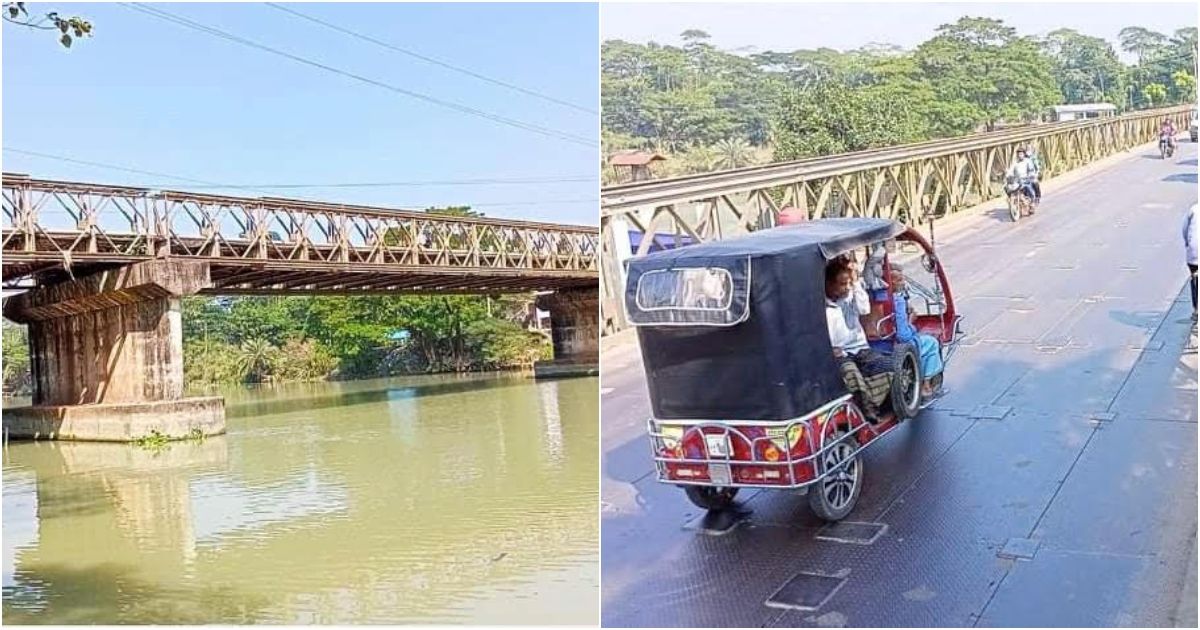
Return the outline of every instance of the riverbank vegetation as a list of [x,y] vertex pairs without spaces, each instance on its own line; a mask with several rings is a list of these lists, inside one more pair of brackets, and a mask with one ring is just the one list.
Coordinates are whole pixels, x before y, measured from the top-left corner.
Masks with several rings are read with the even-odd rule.
[[[1038,121],[1055,105],[1108,101],[1123,111],[1188,102],[1194,98],[1197,28],[1182,28],[1169,35],[1138,27],[1123,28],[1117,46],[1134,57],[1131,64],[1122,63],[1112,42],[1063,28],[1042,37],[1022,36],[999,20],[966,17],[938,29],[933,37],[910,51],[878,43],[847,52],[828,49],[743,54],[719,50],[709,43],[709,34],[695,29],[681,33],[682,46],[607,41],[602,44],[602,160],[621,150],[651,151],[668,158],[653,165],[653,176],[660,178],[949,137]],[[605,162],[602,167],[605,185],[628,179]]]
[[32,391],[32,381],[30,367],[30,355],[26,328],[12,323],[7,320],[3,320],[2,338],[3,388],[4,395],[25,395]]
[[[507,296],[267,297],[216,298],[190,297],[183,300],[185,378],[188,384],[217,384],[371,378],[414,373],[475,371],[529,368],[535,361],[553,358],[548,333],[534,329],[531,313],[532,294]],[[30,360],[26,329],[5,320],[3,332],[3,386],[6,395],[25,395],[31,393]]]
[[474,296],[321,297],[187,298],[184,302],[185,374],[188,383],[273,382],[327,379],[353,379],[426,372],[453,372],[521,368],[552,355],[548,335],[528,328],[532,295],[496,297]]

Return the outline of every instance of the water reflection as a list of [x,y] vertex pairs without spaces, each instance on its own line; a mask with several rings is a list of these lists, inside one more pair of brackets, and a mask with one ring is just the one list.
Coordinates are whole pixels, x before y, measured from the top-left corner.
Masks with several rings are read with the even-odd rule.
[[[154,451],[123,445],[75,443],[12,443],[4,456],[4,614],[6,623],[376,623],[441,622],[594,623],[597,619],[597,382],[587,379],[536,383],[519,377],[432,377],[229,391],[229,434]],[[522,601],[520,607],[494,605],[500,601]]]

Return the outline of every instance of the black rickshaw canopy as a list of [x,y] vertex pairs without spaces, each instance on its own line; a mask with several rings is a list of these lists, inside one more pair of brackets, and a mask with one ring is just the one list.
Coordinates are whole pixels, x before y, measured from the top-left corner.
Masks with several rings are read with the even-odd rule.
[[638,329],[654,416],[660,419],[725,420],[785,420],[800,417],[847,393],[833,356],[825,315],[824,269],[828,260],[858,248],[894,238],[906,230],[904,225],[887,219],[844,218],[811,221],[656,253],[629,260],[624,302],[628,318]]

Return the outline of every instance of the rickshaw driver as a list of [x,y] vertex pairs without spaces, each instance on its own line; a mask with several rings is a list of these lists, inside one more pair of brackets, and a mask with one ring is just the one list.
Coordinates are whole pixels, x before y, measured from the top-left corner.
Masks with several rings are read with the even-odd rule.
[[918,332],[914,325],[916,313],[909,308],[906,283],[902,265],[893,262],[890,267],[896,328],[896,340],[914,345],[920,359],[922,376],[921,395],[923,399],[932,399],[937,393],[932,384],[932,378],[941,373],[944,367],[941,355],[939,341],[933,336]]
[[847,318],[842,304],[850,295],[853,284],[853,272],[845,260],[836,260],[827,264],[825,272],[826,314],[831,344],[846,386],[856,398],[868,419],[877,421],[879,407],[890,393],[891,361],[868,346],[866,334],[857,318]]

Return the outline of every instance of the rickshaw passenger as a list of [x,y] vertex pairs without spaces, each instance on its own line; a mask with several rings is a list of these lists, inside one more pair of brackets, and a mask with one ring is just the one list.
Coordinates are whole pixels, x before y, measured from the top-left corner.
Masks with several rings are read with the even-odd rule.
[[826,267],[825,278],[826,307],[827,323],[834,355],[838,361],[842,376],[847,387],[857,400],[867,416],[872,419],[878,418],[879,407],[886,399],[890,391],[890,360],[869,347],[865,333],[857,317],[847,320],[842,304],[851,294],[853,273],[846,261],[833,261]]
[[914,325],[915,313],[908,310],[906,288],[902,267],[894,262],[891,266],[891,279],[897,340],[912,344],[917,350],[922,375],[921,396],[930,399],[935,393],[930,379],[941,373],[944,368],[940,352],[940,345],[937,339],[930,335],[919,333]]
[[840,259],[838,263],[846,267],[851,275],[851,288],[847,295],[839,301],[839,305],[842,307],[847,324],[850,328],[858,324],[861,328],[860,317],[871,314],[871,303],[865,287],[864,280],[859,271],[858,264],[855,256],[851,253]]

